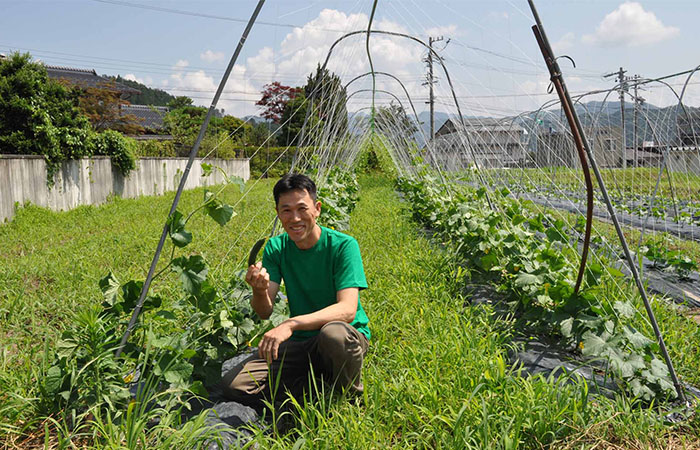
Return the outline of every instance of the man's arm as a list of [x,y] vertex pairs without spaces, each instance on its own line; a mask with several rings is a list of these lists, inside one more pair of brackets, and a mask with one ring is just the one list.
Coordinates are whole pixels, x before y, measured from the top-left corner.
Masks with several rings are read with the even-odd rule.
[[283,322],[278,326],[267,332],[263,337],[259,345],[259,356],[269,362],[278,358],[278,350],[280,344],[290,338],[293,332],[299,330],[317,330],[321,328],[326,324],[333,321],[343,321],[349,323],[355,318],[358,302],[359,289],[355,287],[351,287],[337,291],[336,296],[336,303],[315,312],[290,318]]
[[255,265],[250,266],[246,275],[246,282],[252,287],[253,293],[253,297],[251,300],[251,306],[261,319],[268,319],[273,311],[274,300],[276,297],[280,287],[279,283],[270,281],[269,275],[264,267],[262,267],[262,263],[259,262]]

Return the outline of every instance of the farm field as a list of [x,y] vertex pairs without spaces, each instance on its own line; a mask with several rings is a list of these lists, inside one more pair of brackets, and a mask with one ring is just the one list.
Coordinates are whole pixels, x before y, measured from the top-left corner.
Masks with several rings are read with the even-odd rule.
[[[289,448],[297,444],[306,448],[583,448],[696,448],[700,426],[696,419],[681,425],[668,425],[657,407],[636,404],[621,395],[613,399],[593,395],[582,383],[566,384],[541,377],[524,378],[507,361],[516,322],[496,318],[491,306],[471,306],[463,291],[469,272],[447,241],[431,239],[411,217],[410,204],[399,201],[390,178],[379,175],[360,177],[360,202],[351,217],[350,234],[359,239],[370,288],[362,294],[373,334],[364,372],[366,390],[362,402],[324,401],[297,409],[298,429],[279,437],[259,430],[252,439],[263,448]],[[99,447],[128,444],[104,433],[97,420],[85,419],[75,436],[43,418],[37,385],[46,369],[44,342],[50,351],[64,328],[69,327],[78,312],[103,300],[97,282],[110,271],[121,280],[144,277],[172,197],[167,196],[127,200],[116,199],[105,205],[56,214],[34,207],[23,208],[12,223],[0,227],[0,321],[3,346],[0,377],[0,437],[8,448],[34,445]],[[212,280],[232,279],[256,238],[269,232],[273,216],[270,180],[247,184],[250,192],[239,205],[240,193],[233,186],[223,192],[221,199],[233,205],[237,214],[224,228],[209,220],[195,218],[190,227],[194,238],[188,252],[200,254],[210,263]],[[676,366],[684,380],[697,383],[699,333],[696,325],[663,303],[654,304]],[[143,429],[147,447],[179,447],[161,434]],[[175,280],[165,277],[157,288],[165,303],[176,294]],[[203,197],[202,189],[185,193],[181,210],[192,211]],[[115,429],[127,430],[125,423]]]
[[[483,173],[486,180],[491,180],[511,186],[543,186],[547,185],[564,190],[572,190],[577,191],[584,187],[582,170],[564,167],[538,167],[536,168],[499,169],[483,169]],[[604,182],[611,193],[622,192],[650,195],[655,188],[659,172],[658,168],[638,167],[640,168],[601,168],[601,173]],[[659,195],[665,197],[675,195],[680,199],[697,199],[700,194],[700,176],[686,172],[670,172],[670,175],[664,170],[659,187]],[[673,183],[673,192],[668,180],[669,175]],[[597,181],[593,175],[593,186],[597,188]],[[466,178],[472,178],[471,173],[465,173]]]

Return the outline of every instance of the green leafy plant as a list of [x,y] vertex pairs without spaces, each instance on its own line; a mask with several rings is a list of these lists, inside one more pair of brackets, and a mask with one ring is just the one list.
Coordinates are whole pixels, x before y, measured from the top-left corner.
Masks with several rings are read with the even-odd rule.
[[620,281],[622,275],[617,269],[590,262],[585,273],[586,283],[576,295],[572,281],[576,279],[578,253],[568,245],[570,231],[562,220],[551,221],[541,214],[535,215],[519,201],[508,198],[508,190],[503,190],[490,200],[497,202],[499,212],[492,210],[485,201],[485,188],[477,190],[466,188],[450,193],[434,178],[424,176],[418,180],[399,179],[397,185],[409,203],[414,219],[436,231],[447,240],[452,241],[474,275],[494,284],[511,299],[525,321],[562,337],[564,341],[587,357],[604,360],[634,396],[648,400],[675,396],[665,364],[655,356],[659,346],[630,325],[629,321],[639,313],[629,301],[617,300],[607,291]]
[[[178,210],[166,221],[171,245],[170,258],[154,277],[154,281],[164,276],[173,276],[179,286],[178,292],[167,291],[165,296],[154,287],[145,299],[141,315],[127,345],[119,357],[115,357],[115,351],[142,291],[143,280],[131,280],[122,283],[112,272],[101,279],[99,285],[102,292],[102,306],[79,311],[72,326],[64,332],[54,352],[47,355],[46,371],[41,392],[46,411],[52,413],[73,411],[72,417],[78,418],[89,410],[111,423],[123,416],[126,421],[132,420],[125,408],[130,407],[128,385],[143,379],[157,378],[158,405],[168,411],[186,404],[191,395],[207,396],[206,388],[219,382],[223,362],[246,348],[256,345],[262,334],[288,317],[286,302],[277,299],[271,319],[260,320],[250,306],[250,291],[244,281],[244,271],[239,271],[223,289],[209,277],[209,267],[205,257],[197,254],[182,254],[193,239],[193,233],[187,228],[190,221],[199,211],[223,227],[234,217],[233,208],[219,199],[219,194],[230,184],[242,185],[242,180],[227,177],[227,185],[216,192],[205,191],[202,204],[186,217]],[[221,169],[206,166],[205,173]]]
[[350,226],[349,222],[350,216],[355,207],[359,197],[358,192],[359,189],[356,177],[353,172],[344,171],[337,167],[333,167],[322,180],[317,180],[318,190],[318,198],[322,205],[322,212],[319,220],[319,224],[341,231],[347,230]]

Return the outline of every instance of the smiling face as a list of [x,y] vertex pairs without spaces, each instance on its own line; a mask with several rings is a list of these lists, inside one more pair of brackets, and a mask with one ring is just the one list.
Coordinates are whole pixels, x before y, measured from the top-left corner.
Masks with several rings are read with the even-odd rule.
[[293,190],[288,192],[281,194],[277,205],[277,213],[284,229],[295,243],[299,249],[308,249],[314,246],[321,236],[321,229],[316,224],[316,219],[319,217],[321,209],[321,203],[317,201],[315,202],[306,190]]

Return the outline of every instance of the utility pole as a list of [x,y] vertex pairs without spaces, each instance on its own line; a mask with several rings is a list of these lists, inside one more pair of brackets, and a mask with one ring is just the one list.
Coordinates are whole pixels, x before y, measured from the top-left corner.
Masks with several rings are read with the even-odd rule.
[[638,150],[639,145],[638,136],[638,114],[640,109],[644,103],[645,99],[639,96],[639,81],[641,77],[638,75],[633,76],[634,86],[634,120],[633,125],[634,133],[634,147],[635,167],[639,167]]
[[429,38],[429,49],[426,61],[428,65],[428,70],[427,81],[423,85],[429,85],[429,101],[427,102],[430,106],[430,140],[434,139],[435,132],[434,127],[434,93],[433,86],[437,81],[433,74],[433,51],[432,53],[433,43],[441,41],[444,39],[442,36],[433,38],[431,35]]
[[621,123],[622,145],[622,164],[623,168],[627,168],[626,149],[626,141],[625,118],[624,109],[625,111],[625,100],[624,96],[628,88],[627,81],[629,80],[625,76],[626,71],[621,66],[618,72],[614,72],[606,75],[604,75],[604,79],[617,74],[616,80],[619,84],[619,93],[621,112]]

